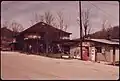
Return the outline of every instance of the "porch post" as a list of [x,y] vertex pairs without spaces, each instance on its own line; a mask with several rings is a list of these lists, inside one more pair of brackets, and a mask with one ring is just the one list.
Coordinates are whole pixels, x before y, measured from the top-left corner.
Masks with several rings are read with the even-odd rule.
[[97,50],[95,46],[95,62],[97,62],[97,56],[98,58],[97,54]]
[[37,51],[36,49],[37,53],[38,54],[39,54],[38,51],[39,47],[38,38],[37,39]]
[[113,46],[113,64],[115,67],[115,46]]

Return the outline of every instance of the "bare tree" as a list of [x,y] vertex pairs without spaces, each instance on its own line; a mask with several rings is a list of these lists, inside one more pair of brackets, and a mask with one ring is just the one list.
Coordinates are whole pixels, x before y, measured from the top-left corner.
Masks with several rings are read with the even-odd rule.
[[109,39],[110,35],[110,29],[112,28],[111,24],[108,23],[108,20],[104,19],[102,22],[102,28],[101,33],[102,31],[101,36],[101,38],[104,38]]
[[57,13],[58,25],[57,24],[55,21],[55,19],[56,19],[50,11],[46,11],[45,13],[44,11],[44,15],[41,15],[37,13],[34,13],[33,19],[31,21],[30,19],[31,25],[32,25],[38,22],[44,22],[57,28],[59,27],[61,30],[65,30],[66,31],[68,27],[68,23],[67,25],[64,20],[63,13],[60,11]]
[[47,11],[43,14],[45,15],[41,15],[37,13],[35,13],[33,17],[34,17],[31,21],[31,23],[32,25],[39,22],[44,22],[50,25],[53,25],[54,21],[54,19],[55,19],[53,15],[50,11]]
[[60,29],[63,30],[64,23],[63,14],[60,10],[57,14],[58,16],[58,20]]
[[91,28],[88,29],[90,20],[89,16],[90,14],[90,10],[88,9],[82,12],[82,25],[83,23],[85,37],[86,37],[87,33],[88,35],[87,30],[90,30]]
[[40,21],[39,14],[35,13],[35,22],[39,22]]
[[89,35],[92,30],[92,28],[93,27],[89,26],[87,35]]
[[31,25],[35,25],[33,24],[40,22],[42,20],[41,17],[43,15],[37,14],[39,13],[34,13],[33,18],[31,21]]
[[111,29],[112,30],[113,29],[111,24],[109,24],[107,30],[106,28],[107,35],[107,39],[111,39],[112,33]]
[[105,30],[109,33],[111,33],[110,30],[113,29],[111,24],[110,24],[107,26],[110,27]]
[[43,22],[44,22],[44,16],[42,15],[40,15],[40,21]]
[[68,24],[66,24],[63,16],[63,12],[61,11],[57,12],[58,19],[57,17],[59,25],[59,29],[66,31],[68,27]]
[[24,30],[23,26],[19,23],[18,23],[15,21],[13,21],[10,25],[10,27],[14,34],[15,35],[20,32]]
[[105,31],[109,32],[110,30],[111,28],[112,30],[112,26],[110,22],[109,24],[109,21],[106,19],[104,19],[102,23],[102,31]]
[[35,13],[35,22],[44,22],[45,18],[44,19],[44,15],[39,14]]
[[54,22],[51,24],[56,28],[60,27]]
[[54,18],[52,13],[50,11],[46,11],[48,12],[45,12],[44,17],[45,22],[50,25],[52,25],[52,23],[53,23],[55,18]]
[[8,20],[7,22],[6,20],[3,24],[3,28],[4,27],[8,28],[9,24]]
[[30,20],[30,26],[34,25],[35,21],[34,23],[34,20]]
[[106,30],[106,24],[107,20],[105,18],[102,22],[102,31],[105,32]]
[[[90,9],[85,9],[87,10],[83,10],[81,14],[82,21],[83,29],[84,29],[83,33],[85,37],[89,34],[90,34],[92,28],[90,26]],[[79,20],[76,21],[79,22]]]
[[66,31],[68,27],[68,25],[67,23],[64,27],[64,31]]

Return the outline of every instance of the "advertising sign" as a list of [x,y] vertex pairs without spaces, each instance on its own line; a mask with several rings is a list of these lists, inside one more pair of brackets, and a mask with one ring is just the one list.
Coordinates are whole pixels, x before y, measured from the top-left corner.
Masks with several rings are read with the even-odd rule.
[[95,61],[95,47],[91,47],[91,60],[94,61]]

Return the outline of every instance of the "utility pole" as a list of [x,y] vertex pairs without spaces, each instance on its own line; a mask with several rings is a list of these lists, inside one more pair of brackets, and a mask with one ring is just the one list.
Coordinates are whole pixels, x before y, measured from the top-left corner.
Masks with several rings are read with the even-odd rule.
[[81,61],[83,59],[82,54],[83,56],[82,51],[82,26],[81,13],[81,1],[79,1],[79,12],[80,24],[80,50],[81,54],[80,52],[81,56]]

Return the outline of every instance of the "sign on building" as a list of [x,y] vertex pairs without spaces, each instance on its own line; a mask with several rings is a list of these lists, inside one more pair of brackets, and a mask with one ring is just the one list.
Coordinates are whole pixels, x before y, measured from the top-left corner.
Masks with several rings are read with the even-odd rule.
[[91,47],[91,60],[94,61],[95,61],[95,47]]

